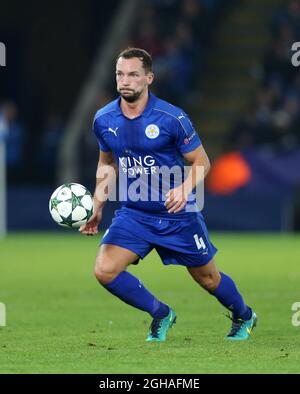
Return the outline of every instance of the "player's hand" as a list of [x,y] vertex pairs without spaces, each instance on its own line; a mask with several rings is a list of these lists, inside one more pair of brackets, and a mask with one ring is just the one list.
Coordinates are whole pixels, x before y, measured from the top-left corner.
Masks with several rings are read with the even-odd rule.
[[83,225],[79,228],[79,230],[82,234],[90,236],[96,235],[98,232],[98,227],[102,218],[102,211],[100,211],[98,212],[93,214],[87,223]]
[[165,205],[168,211],[168,213],[176,213],[180,211],[184,208],[186,204],[188,199],[188,194],[186,190],[185,192],[183,185],[180,185],[179,187],[172,189],[166,194],[167,200],[165,201]]

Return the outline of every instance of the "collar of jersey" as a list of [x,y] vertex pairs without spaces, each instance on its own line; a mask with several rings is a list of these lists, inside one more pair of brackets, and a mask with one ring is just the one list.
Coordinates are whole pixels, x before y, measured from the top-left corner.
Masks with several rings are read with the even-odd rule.
[[[138,118],[141,116],[147,116],[152,112],[155,102],[156,98],[153,94],[149,92],[149,97],[148,102],[143,112],[137,117],[131,120],[133,120]],[[119,97],[116,101],[115,109],[117,117],[118,116],[123,116],[126,118],[121,109],[120,104],[121,97],[119,95]]]

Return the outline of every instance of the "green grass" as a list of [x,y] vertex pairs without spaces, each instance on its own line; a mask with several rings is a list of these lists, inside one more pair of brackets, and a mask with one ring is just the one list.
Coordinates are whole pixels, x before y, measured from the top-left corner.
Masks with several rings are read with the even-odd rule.
[[200,288],[189,276],[184,267],[162,266],[155,251],[137,266],[130,268],[156,296],[173,307],[178,315],[177,324],[170,330],[167,342],[162,344],[144,342],[151,318],[146,314],[124,304],[98,285],[93,276],[93,265],[99,239],[83,237],[75,232],[53,234],[12,234],[0,243],[0,302],[5,303],[7,310],[7,327],[0,327],[0,373],[185,373],[300,373],[300,326],[294,327],[291,323],[292,314],[291,305],[300,300],[300,236],[266,235],[213,234],[212,239],[219,249],[216,261],[220,269],[233,277],[249,304],[253,306],[259,317],[258,327],[249,341],[234,343],[222,340],[230,328],[230,321],[223,316],[226,311],[214,298]]

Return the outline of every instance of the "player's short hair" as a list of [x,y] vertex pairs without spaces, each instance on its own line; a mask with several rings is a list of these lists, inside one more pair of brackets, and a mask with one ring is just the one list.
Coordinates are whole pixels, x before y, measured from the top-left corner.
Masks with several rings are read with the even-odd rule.
[[152,72],[152,58],[151,56],[146,50],[138,48],[132,48],[130,47],[120,52],[116,59],[116,63],[121,57],[126,59],[137,58],[141,60],[146,73],[151,72]]

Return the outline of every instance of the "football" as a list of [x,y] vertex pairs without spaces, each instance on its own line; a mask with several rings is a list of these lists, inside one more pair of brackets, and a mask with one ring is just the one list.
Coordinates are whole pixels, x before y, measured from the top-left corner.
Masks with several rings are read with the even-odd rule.
[[77,228],[86,223],[92,215],[93,211],[93,198],[90,192],[83,185],[76,183],[67,183],[58,187],[52,194],[49,201],[49,211],[54,221],[62,227]]

